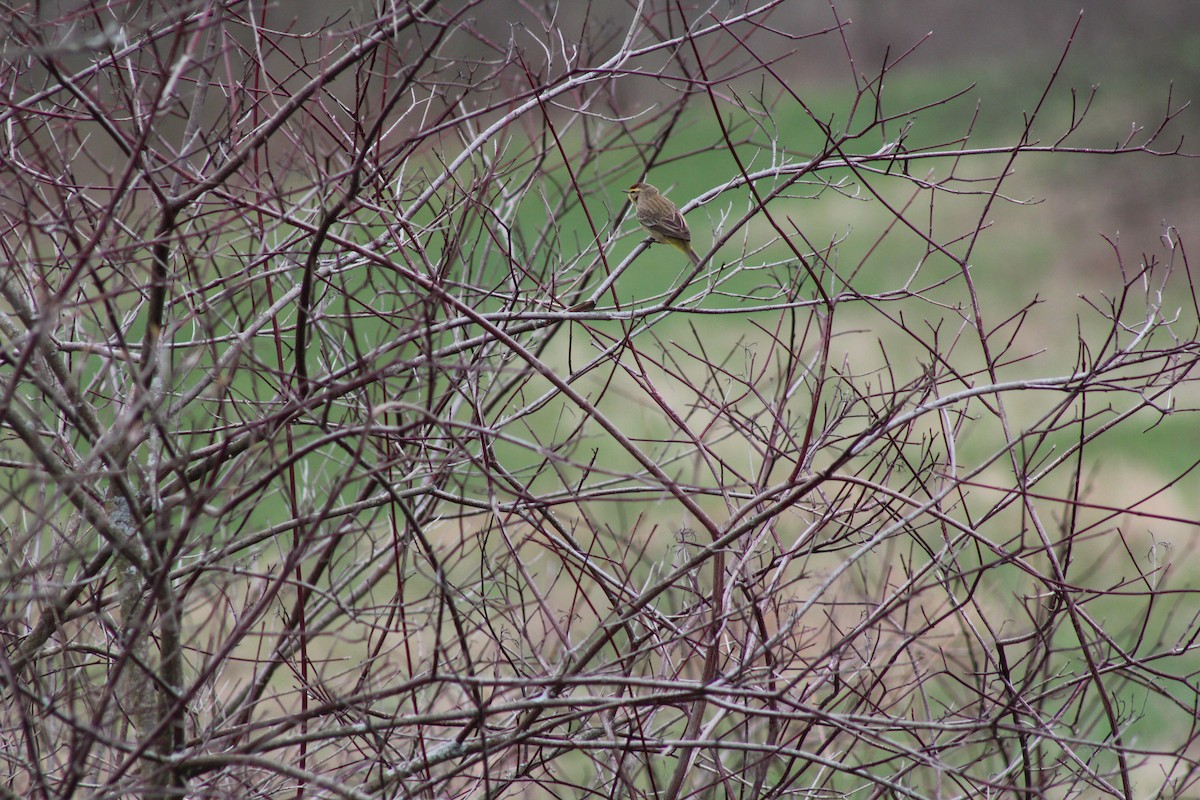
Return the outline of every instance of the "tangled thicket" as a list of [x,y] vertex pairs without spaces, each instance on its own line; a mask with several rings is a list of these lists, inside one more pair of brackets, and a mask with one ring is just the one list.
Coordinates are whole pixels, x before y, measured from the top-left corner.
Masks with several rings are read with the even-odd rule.
[[[1114,159],[1154,154],[1194,165],[1170,140],[1183,104],[1113,148],[1082,145],[1083,113],[1055,132],[1040,122],[1059,72],[1050,58],[1042,98],[1003,147],[975,147],[969,123],[939,140],[909,126],[950,97],[899,106],[886,89],[902,69],[895,55],[821,111],[786,72],[787,53],[842,42],[840,22],[792,36],[794,3],[645,3],[608,14],[482,1],[379,3],[380,13],[309,34],[289,27],[286,8],[209,0],[179,5],[116,4],[12,21],[3,76],[3,264],[0,268],[0,514],[4,561],[0,790],[6,797],[979,797],[1176,796],[1196,786],[1198,594],[1180,560],[1194,514],[1198,302],[1183,242],[1167,227],[1161,251],[1132,259],[1118,247],[1080,296],[1045,298],[1078,323],[1074,342],[1045,342],[1029,321],[1038,299],[1021,296],[1016,312],[980,291],[972,268],[998,241],[984,234],[1016,168],[1031,153]],[[649,173],[689,215],[703,263],[643,243],[622,192]],[[1144,431],[1186,444],[1117,492],[1095,473]],[[805,218],[822,204],[850,215],[827,234]]]

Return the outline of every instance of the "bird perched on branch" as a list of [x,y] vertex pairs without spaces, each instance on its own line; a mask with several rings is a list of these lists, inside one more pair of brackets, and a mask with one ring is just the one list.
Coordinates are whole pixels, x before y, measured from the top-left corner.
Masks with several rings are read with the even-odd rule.
[[638,221],[647,230],[654,241],[671,245],[684,252],[695,265],[699,266],[702,261],[690,244],[691,234],[683,215],[673,203],[661,194],[657,188],[647,183],[637,182],[627,190],[628,197],[634,207]]

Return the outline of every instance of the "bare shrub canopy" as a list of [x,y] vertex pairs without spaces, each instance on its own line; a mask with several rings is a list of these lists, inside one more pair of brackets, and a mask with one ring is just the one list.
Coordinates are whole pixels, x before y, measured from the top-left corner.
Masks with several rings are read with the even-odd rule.
[[[1198,593],[1188,563],[1197,526],[1197,299],[1180,220],[1165,220],[1158,250],[1129,254],[1112,231],[1107,259],[1041,293],[1033,278],[1077,267],[1047,262],[1025,226],[1039,211],[1020,176],[1073,159],[1103,165],[1158,156],[1197,176],[1177,130],[1196,113],[1164,86],[1161,117],[1117,142],[1090,133],[1091,97],[1063,85],[1062,69],[1086,27],[1063,30],[1059,51],[1023,56],[1044,66],[1017,126],[978,132],[970,76],[921,83],[922,46],[897,41],[879,61],[860,57],[835,4],[816,24],[789,2],[604,6],[462,2],[363,3],[334,21],[296,21],[287,5],[212,2],[90,5],[11,17],[2,76],[0,386],[3,632],[0,772],[4,797],[729,797],[1173,797],[1196,791]],[[700,263],[644,239],[624,192],[645,178],[685,213]],[[816,52],[834,75],[806,81],[801,65]]]

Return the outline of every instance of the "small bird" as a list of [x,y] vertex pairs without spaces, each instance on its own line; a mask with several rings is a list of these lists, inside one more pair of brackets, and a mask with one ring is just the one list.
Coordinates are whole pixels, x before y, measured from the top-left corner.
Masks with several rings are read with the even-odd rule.
[[691,234],[683,215],[673,203],[661,194],[657,188],[647,183],[637,182],[627,190],[628,197],[635,209],[638,221],[647,230],[654,241],[669,244],[684,252],[697,267],[702,261],[690,244]]

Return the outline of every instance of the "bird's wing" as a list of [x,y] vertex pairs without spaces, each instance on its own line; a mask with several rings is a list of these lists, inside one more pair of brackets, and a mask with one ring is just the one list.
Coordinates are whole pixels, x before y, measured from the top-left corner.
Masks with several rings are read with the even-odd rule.
[[639,221],[653,233],[690,243],[691,237],[690,231],[681,213],[676,209],[674,215],[666,220],[658,219],[646,219],[639,216]]

